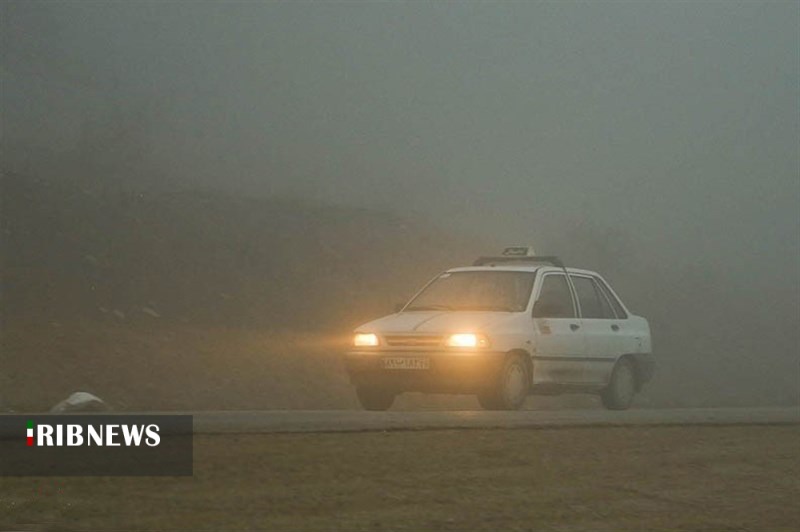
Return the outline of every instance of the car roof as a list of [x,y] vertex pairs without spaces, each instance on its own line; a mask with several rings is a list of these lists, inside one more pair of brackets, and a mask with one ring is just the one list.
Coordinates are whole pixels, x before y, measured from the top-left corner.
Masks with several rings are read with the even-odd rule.
[[[546,265],[535,264],[521,265],[508,265],[504,264],[496,266],[475,266],[451,268],[447,270],[448,273],[478,271],[503,271],[522,272],[551,271],[562,272],[563,268]],[[567,267],[566,270],[572,274],[579,274],[598,275],[597,273],[589,270]]]

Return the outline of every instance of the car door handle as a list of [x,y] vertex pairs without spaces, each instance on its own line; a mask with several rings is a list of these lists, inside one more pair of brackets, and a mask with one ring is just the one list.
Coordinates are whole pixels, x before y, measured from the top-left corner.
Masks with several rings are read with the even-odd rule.
[[620,328],[619,325],[615,324],[612,324],[611,327],[612,330],[615,331],[619,331]]
[[576,331],[578,330],[580,326],[577,324],[573,324],[575,323],[571,324],[570,323],[570,328],[572,331]]

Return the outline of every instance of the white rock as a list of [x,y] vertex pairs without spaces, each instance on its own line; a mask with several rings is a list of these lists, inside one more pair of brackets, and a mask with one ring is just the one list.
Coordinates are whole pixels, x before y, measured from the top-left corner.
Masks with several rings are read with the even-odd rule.
[[56,413],[90,411],[102,411],[109,410],[108,405],[100,398],[88,392],[75,392],[52,408],[49,412]]

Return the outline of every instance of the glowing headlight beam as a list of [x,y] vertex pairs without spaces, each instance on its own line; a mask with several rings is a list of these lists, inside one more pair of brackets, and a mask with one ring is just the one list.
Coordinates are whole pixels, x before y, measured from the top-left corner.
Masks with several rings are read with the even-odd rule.
[[486,347],[489,345],[488,340],[485,335],[472,333],[457,333],[449,336],[446,340],[446,345],[450,347],[467,348],[473,348]]
[[379,340],[376,334],[372,333],[357,333],[354,335],[353,342],[354,346],[359,347],[373,347],[379,345]]

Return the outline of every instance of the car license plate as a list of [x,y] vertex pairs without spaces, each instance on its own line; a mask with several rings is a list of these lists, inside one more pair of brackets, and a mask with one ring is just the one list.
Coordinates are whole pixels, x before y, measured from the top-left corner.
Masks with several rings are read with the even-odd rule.
[[383,359],[383,364],[385,369],[396,370],[425,370],[430,368],[430,360],[426,357],[389,357]]

